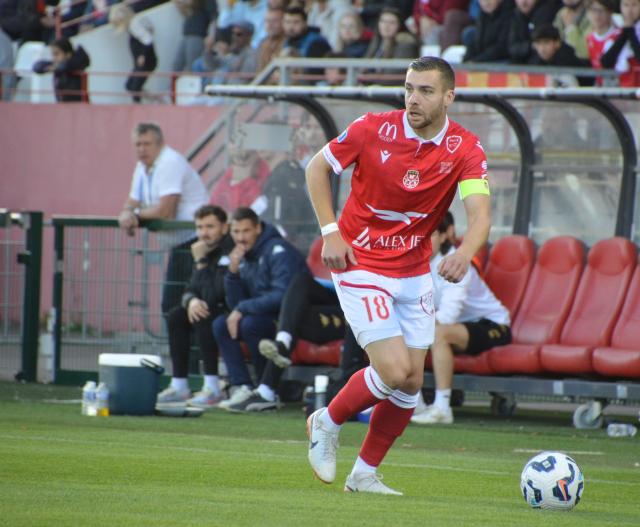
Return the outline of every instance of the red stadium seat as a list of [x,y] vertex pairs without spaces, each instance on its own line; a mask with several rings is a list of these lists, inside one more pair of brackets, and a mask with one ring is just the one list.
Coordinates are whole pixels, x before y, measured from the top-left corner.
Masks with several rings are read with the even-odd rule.
[[529,238],[519,235],[512,235],[500,239],[491,249],[484,276],[486,282],[496,296],[510,312],[513,321],[521,302],[535,258],[535,248],[533,243]]
[[640,378],[640,265],[637,266],[627,293],[625,301],[612,334],[611,347],[601,347],[594,350],[592,359],[594,370],[599,374],[611,377],[626,378]]
[[627,239],[617,237],[597,242],[589,252],[587,265],[580,281],[573,306],[561,333],[560,344],[545,344],[540,351],[540,358],[542,366],[546,371],[569,374],[593,373],[592,356],[593,348],[609,346],[612,332],[623,303],[631,276],[637,264],[637,251],[635,245]]
[[569,236],[561,236],[547,240],[540,249],[523,300],[517,315],[512,324],[513,343],[508,345],[495,348],[488,352],[490,366],[495,372],[504,374],[519,373],[538,373],[542,371],[539,355],[539,349],[542,344],[559,342],[562,327],[568,316],[584,266],[584,245],[578,240]]
[[296,346],[292,355],[292,362],[296,365],[325,365],[338,367],[340,363],[342,340],[338,340],[322,344],[315,344],[301,339]]
[[[516,309],[526,285],[533,261],[535,250],[533,243],[528,238],[521,236],[509,236],[498,241],[489,253],[487,245],[480,249],[473,258],[473,264],[495,294],[505,305],[511,313]],[[495,372],[490,367],[487,352],[476,355],[469,355],[463,354],[454,356],[454,372],[463,373],[479,375],[489,375]]]
[[[316,365],[339,366],[341,353],[342,339],[324,344],[317,344],[303,340],[299,340],[294,350],[291,358],[294,365]],[[322,262],[321,257],[321,253],[323,245],[323,240],[320,236],[312,244],[307,257],[307,264],[313,275],[318,278],[331,280],[331,274],[329,270]]]

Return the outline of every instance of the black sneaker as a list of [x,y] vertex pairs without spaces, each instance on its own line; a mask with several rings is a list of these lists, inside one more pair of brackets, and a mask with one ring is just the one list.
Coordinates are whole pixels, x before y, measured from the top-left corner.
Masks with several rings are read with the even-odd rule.
[[289,357],[289,351],[283,343],[277,340],[263,339],[259,342],[259,352],[266,358],[272,361],[277,366],[283,369],[291,365],[291,361]]
[[243,412],[259,412],[272,410],[276,410],[279,406],[277,398],[273,401],[268,401],[261,396],[257,390],[253,390],[249,398],[235,405],[230,406],[228,410],[232,412],[242,413]]

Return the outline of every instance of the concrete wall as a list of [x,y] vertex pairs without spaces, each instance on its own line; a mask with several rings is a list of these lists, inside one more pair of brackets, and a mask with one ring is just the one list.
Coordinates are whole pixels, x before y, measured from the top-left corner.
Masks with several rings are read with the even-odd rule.
[[[155,121],[164,129],[167,143],[184,153],[219,116],[222,110],[215,107],[185,107],[150,105],[137,106],[66,104],[46,104],[36,105],[13,103],[0,103],[0,207],[12,210],[42,210],[49,219],[53,214],[114,216],[119,213],[128,193],[132,173],[136,159],[131,143],[131,130],[136,123],[142,121]],[[52,248],[53,242],[50,229],[46,229],[43,268],[42,310],[46,311],[51,305]]]

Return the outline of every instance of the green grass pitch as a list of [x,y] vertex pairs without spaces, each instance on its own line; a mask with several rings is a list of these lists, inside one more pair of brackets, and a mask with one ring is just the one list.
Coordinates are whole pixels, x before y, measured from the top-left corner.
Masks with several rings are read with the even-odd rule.
[[[51,400],[78,399],[80,388],[0,383],[0,526],[135,526],[401,526],[460,527],[464,526],[511,527],[542,526],[640,526],[640,438],[608,438],[604,430],[577,431],[570,424],[570,415],[519,411],[512,419],[492,417],[485,408],[457,408],[455,425],[429,428],[410,426],[391,451],[380,469],[388,485],[406,493],[401,497],[343,493],[343,482],[354,460],[367,426],[348,422],[341,433],[337,482],[326,486],[313,477],[307,464],[305,424],[299,405],[289,405],[278,413],[247,416],[212,410],[200,418],[124,417],[93,418],[81,416],[79,404],[57,404]],[[582,502],[572,512],[530,510],[519,491],[519,475],[526,461],[537,451],[554,449],[571,453],[587,478]]]

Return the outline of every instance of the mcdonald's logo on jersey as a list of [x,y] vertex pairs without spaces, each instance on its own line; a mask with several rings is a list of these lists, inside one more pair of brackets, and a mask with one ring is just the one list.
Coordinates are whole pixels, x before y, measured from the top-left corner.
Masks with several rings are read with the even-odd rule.
[[397,134],[397,126],[386,121],[380,127],[378,131],[378,135],[381,140],[385,142],[391,142],[396,140]]

